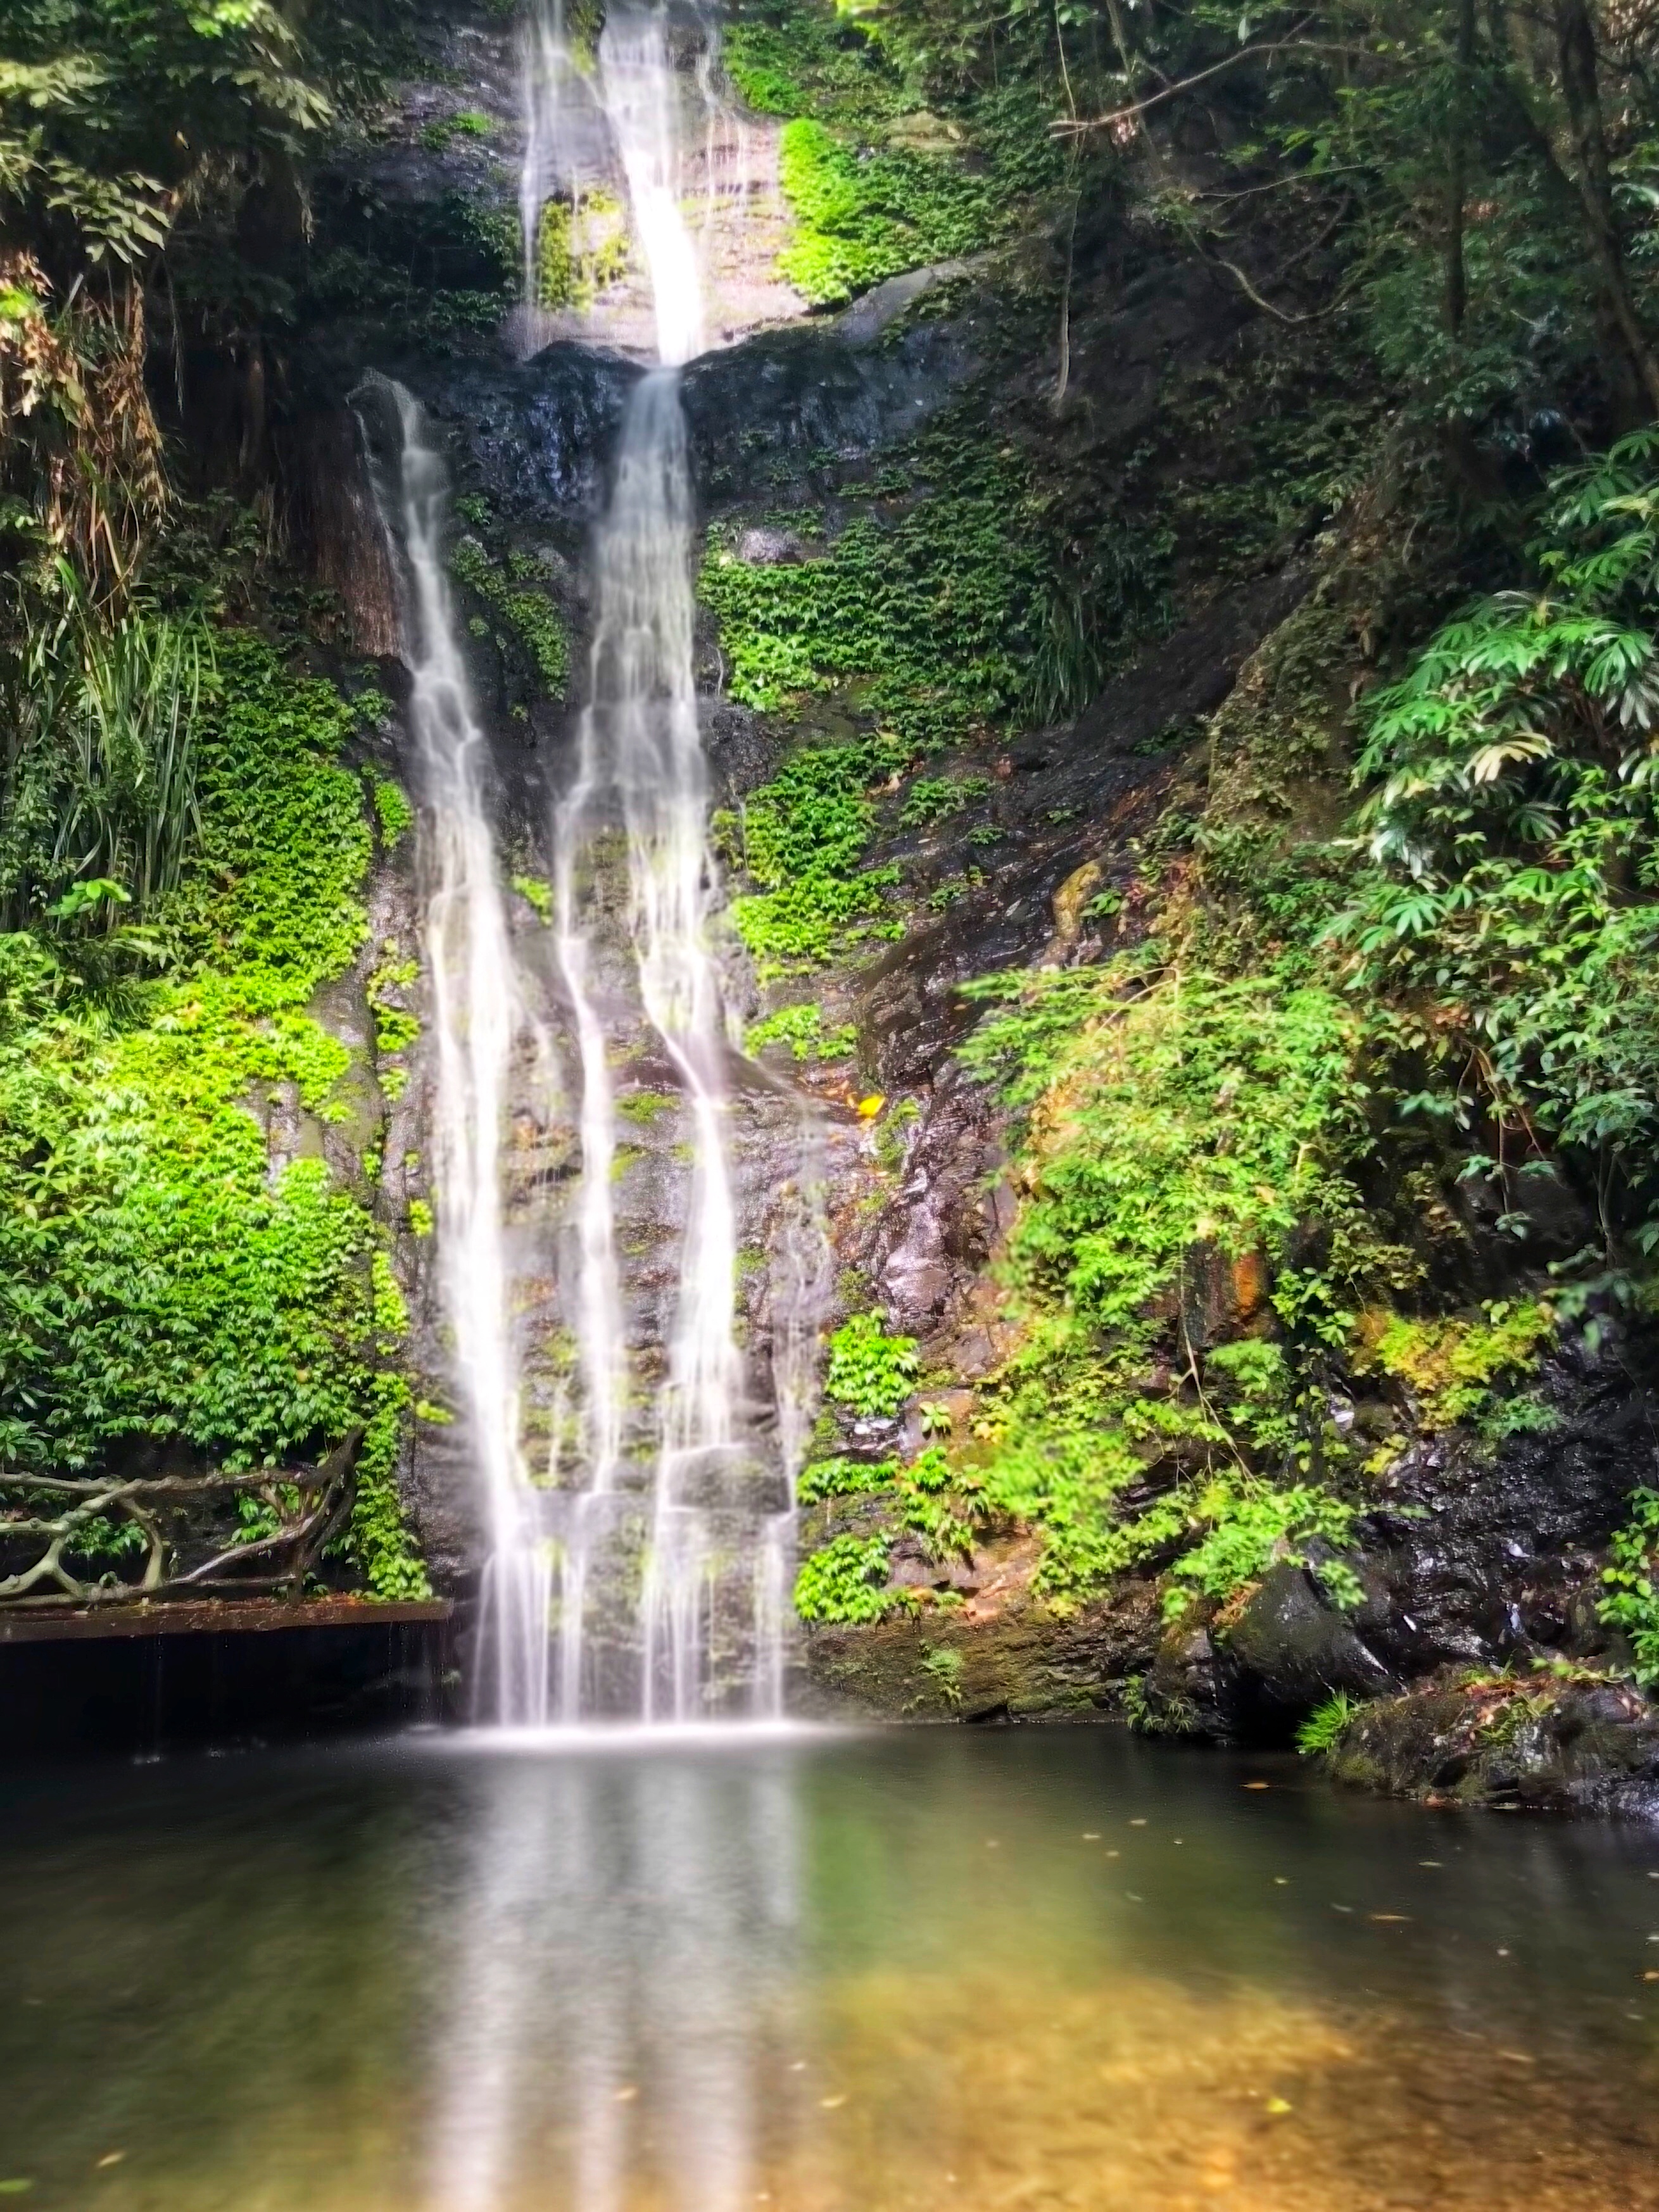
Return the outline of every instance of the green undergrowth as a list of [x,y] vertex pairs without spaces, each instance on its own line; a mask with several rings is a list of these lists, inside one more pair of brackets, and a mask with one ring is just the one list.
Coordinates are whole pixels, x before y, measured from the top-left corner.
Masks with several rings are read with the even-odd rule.
[[621,281],[629,267],[629,241],[626,212],[615,196],[599,188],[584,193],[578,207],[556,198],[544,204],[537,236],[536,276],[538,307],[549,312],[564,309],[587,312],[601,295]]
[[568,645],[560,612],[538,584],[543,573],[533,556],[513,551],[502,562],[493,558],[477,538],[470,535],[460,538],[449,556],[452,573],[510,632],[513,641],[529,661],[548,697],[562,699],[568,677]]
[[[1358,1603],[1361,1586],[1348,1555],[1374,1474],[1367,1441],[1335,1420],[1333,1407],[1361,1376],[1381,1377],[1397,1397],[1400,1441],[1426,1406],[1431,1424],[1491,1417],[1512,1402],[1555,1328],[1549,1309],[1532,1301],[1492,1305],[1480,1320],[1406,1317],[1424,1285],[1421,1261],[1366,1206],[1361,1182],[1376,1142],[1364,1022],[1340,992],[1284,977],[1176,965],[1158,945],[1091,968],[1028,974],[980,988],[990,1012],[963,1054],[970,1071],[995,1085],[1016,1120],[1020,1208],[999,1265],[1012,1350],[963,1417],[908,1464],[830,1462],[808,1474],[806,1497],[877,1510],[881,1528],[911,1531],[941,1561],[998,1526],[1030,1525],[1043,1537],[1036,1587],[1064,1610],[1127,1569],[1159,1573],[1172,1620],[1199,1601],[1224,1608],[1279,1560],[1306,1564],[1338,1609]],[[877,1341],[879,1322],[861,1316],[859,1328]],[[897,1410],[896,1379],[881,1409]]]
[[291,1098],[316,1122],[347,1119],[352,1054],[307,1011],[317,989],[354,963],[365,935],[363,884],[375,842],[364,781],[340,758],[357,717],[328,684],[292,673],[260,637],[232,629],[216,639],[216,675],[196,732],[201,833],[177,889],[155,906],[149,957],[115,980],[90,976],[75,946],[39,929],[0,937],[0,1460],[10,1471],[103,1469],[143,1449],[241,1470],[316,1455],[359,1425],[366,1430],[350,1549],[375,1595],[404,1596],[427,1587],[398,1510],[393,1474],[410,1388],[398,1365],[406,1328],[397,1287],[368,1212],[315,1156],[271,1171],[262,1116],[267,1103]]
[[945,258],[970,254],[1012,234],[1043,196],[1057,191],[1066,174],[1065,155],[1050,134],[1046,99],[1016,75],[995,88],[949,97],[942,112],[929,106],[923,68],[886,42],[879,19],[811,5],[770,9],[729,27],[724,46],[725,66],[750,107],[782,118],[779,179],[794,220],[793,235],[780,258],[781,272],[814,305],[836,306],[890,276]]
[[749,1026],[744,1037],[744,1049],[752,1055],[773,1045],[784,1044],[795,1061],[829,1060],[848,1056],[856,1047],[856,1030],[850,1024],[826,1029],[822,1009],[812,1001],[787,1005]]
[[1659,1588],[1655,1587],[1659,1559],[1659,1492],[1644,1485],[1634,1492],[1630,1502],[1630,1518],[1614,1535],[1602,1579],[1605,1591],[1598,1609],[1601,1621],[1629,1639],[1634,1678],[1650,1692],[1659,1687]]
[[1164,580],[1168,538],[1123,516],[1095,514],[1084,545],[1074,532],[1066,489],[1037,485],[1026,464],[965,418],[939,425],[907,450],[891,454],[873,484],[854,479],[843,489],[860,510],[820,554],[789,563],[744,561],[732,526],[712,529],[699,580],[700,595],[718,617],[732,696],[773,713],[809,696],[850,688],[859,704],[913,748],[931,749],[999,726],[1077,709],[1136,642],[1168,625]]
[[[1409,1278],[1410,1261],[1376,1237],[1353,1178],[1371,1143],[1358,1018],[1335,994],[1261,978],[1155,967],[1128,960],[1008,984],[964,1055],[1025,1118],[1022,1204],[1003,1265],[1018,1347],[982,1395],[974,1426],[978,1474],[991,1507],[1044,1528],[1041,1586],[1071,1601],[1115,1571],[1174,1553],[1173,1592],[1222,1598],[1280,1548],[1341,1538],[1346,1524],[1326,1481],[1341,1450],[1325,1410],[1317,1371],[1347,1343],[1369,1285]],[[1150,1486],[1160,1494],[1137,1510],[1118,1501]]]
[[865,858],[877,826],[871,787],[895,767],[904,749],[880,736],[848,744],[804,748],[788,757],[772,781],[751,793],[738,812],[718,817],[714,830],[723,848],[756,889],[735,897],[730,908],[735,927],[766,981],[850,950],[865,940],[902,929],[886,912],[888,892],[897,879],[896,869],[866,867]]

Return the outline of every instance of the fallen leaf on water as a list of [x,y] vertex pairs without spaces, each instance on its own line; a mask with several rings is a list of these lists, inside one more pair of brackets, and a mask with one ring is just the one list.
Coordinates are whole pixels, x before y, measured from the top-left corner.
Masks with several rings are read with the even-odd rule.
[[0,2180],[0,2196],[18,2196],[27,2192],[33,2187],[33,2178],[11,2178]]
[[100,2169],[112,2167],[125,2160],[125,2151],[118,2150],[106,2154],[98,2160],[97,2165]]
[[1412,1917],[1389,1913],[1372,1913],[1367,1917],[1371,1922],[1381,1924],[1408,1924]]
[[1530,2066],[1538,2063],[1531,2054],[1501,2048],[1496,2054],[1501,2057],[1516,2063]]
[[821,2107],[826,2110],[834,2110],[844,2105],[847,2100],[845,2094],[840,2094],[824,2098],[820,2100]]
[[1245,1782],[1242,1786],[1245,1790],[1267,1790],[1272,1786],[1267,1781],[1257,1781]]
[[629,2085],[615,2092],[614,2102],[628,2102],[635,2100],[639,2094],[637,2086]]
[[1265,2110],[1269,2116],[1279,2117],[1291,2112],[1293,2107],[1287,2100],[1275,2095],[1266,2101]]

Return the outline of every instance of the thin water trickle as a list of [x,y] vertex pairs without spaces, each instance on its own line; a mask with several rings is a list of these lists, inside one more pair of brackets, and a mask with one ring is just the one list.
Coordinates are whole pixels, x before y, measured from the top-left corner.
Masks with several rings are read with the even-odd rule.
[[531,1025],[519,987],[486,800],[488,744],[471,694],[445,559],[450,495],[447,469],[416,401],[401,385],[372,375],[356,395],[382,520],[402,583],[404,653],[412,678],[409,715],[421,763],[423,853],[428,880],[424,944],[437,1052],[434,1169],[444,1293],[471,1441],[486,1496],[489,1544],[482,1595],[480,1701],[501,1720],[540,1725],[548,1720],[547,1622],[551,1569],[538,1532],[519,1440],[519,1382],[511,1334],[502,1219],[501,1136],[510,1055]]

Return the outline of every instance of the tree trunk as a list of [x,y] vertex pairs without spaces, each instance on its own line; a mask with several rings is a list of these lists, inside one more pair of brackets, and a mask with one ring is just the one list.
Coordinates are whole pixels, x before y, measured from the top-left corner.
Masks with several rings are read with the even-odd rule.
[[1652,412],[1659,416],[1659,360],[1642,328],[1631,293],[1622,236],[1618,219],[1601,103],[1595,33],[1587,0],[1554,0],[1558,63],[1577,161],[1579,190],[1609,307]]
[[1465,205],[1467,198],[1468,149],[1471,130],[1472,81],[1475,46],[1475,0],[1457,0],[1455,48],[1456,64],[1449,121],[1447,200],[1443,315],[1447,332],[1455,341],[1460,334],[1467,304],[1467,281],[1464,252]]

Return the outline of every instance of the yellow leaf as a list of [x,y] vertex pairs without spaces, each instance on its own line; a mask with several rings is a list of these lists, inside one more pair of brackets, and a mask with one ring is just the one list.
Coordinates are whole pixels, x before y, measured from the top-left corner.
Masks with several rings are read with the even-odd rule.
[[884,1097],[879,1094],[872,1094],[859,1100],[856,1110],[860,1118],[867,1120],[873,1119],[882,1111],[885,1103]]

